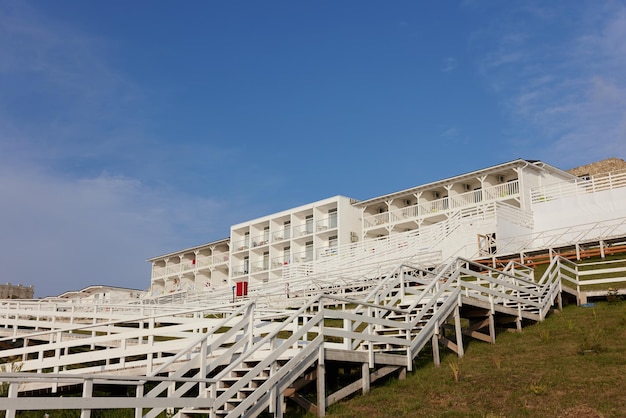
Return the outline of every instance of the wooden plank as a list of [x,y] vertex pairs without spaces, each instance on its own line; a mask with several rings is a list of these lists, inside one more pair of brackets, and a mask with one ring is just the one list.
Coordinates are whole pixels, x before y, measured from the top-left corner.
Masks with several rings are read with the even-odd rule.
[[[362,383],[361,379],[357,379],[359,380],[353,382],[341,389],[335,392],[327,397],[327,405],[331,405],[348,396],[362,389]],[[400,369],[400,367],[385,366],[379,369],[375,370],[369,375],[370,381],[372,383],[379,379],[388,375]]]

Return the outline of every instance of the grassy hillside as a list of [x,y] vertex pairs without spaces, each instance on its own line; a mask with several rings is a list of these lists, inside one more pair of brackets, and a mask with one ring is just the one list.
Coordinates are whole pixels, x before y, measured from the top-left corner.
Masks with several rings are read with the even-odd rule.
[[[591,307],[566,306],[562,312],[554,312],[544,322],[526,327],[521,333],[500,332],[494,345],[465,338],[466,354],[461,360],[451,353],[446,353],[440,368],[434,368],[430,354],[426,351],[417,360],[417,369],[403,381],[394,380],[375,388],[368,394],[331,406],[326,416],[347,418],[406,417],[623,417],[626,413],[626,302],[604,303]],[[455,382],[453,369],[460,370],[460,380]]]

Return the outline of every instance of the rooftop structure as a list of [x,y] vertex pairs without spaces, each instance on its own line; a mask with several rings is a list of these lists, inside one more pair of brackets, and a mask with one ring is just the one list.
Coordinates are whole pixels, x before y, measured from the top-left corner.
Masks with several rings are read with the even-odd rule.
[[34,295],[34,287],[32,286],[14,285],[10,283],[5,284],[0,284],[0,299],[32,299]]

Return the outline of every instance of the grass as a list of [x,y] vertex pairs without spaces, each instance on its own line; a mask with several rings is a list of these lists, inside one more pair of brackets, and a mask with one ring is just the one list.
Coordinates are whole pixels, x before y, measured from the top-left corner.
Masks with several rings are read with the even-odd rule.
[[497,417],[620,417],[626,410],[626,398],[623,393],[626,376],[626,302],[600,303],[593,309],[569,305],[561,312],[553,312],[544,322],[525,327],[521,333],[499,333],[495,345],[466,339],[466,356],[460,360],[452,353],[446,353],[439,368],[435,368],[426,350],[417,360],[420,366],[403,381],[393,380],[381,387],[374,387],[370,393],[330,406],[326,416],[341,418],[364,417]]

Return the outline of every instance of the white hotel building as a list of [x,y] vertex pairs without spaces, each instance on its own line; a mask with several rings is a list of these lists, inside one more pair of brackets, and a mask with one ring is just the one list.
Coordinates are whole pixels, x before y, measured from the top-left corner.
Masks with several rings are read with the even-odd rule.
[[[539,248],[549,231],[600,222],[610,222],[614,219],[626,218],[626,170],[597,177],[581,178],[542,162],[519,159],[487,168],[362,201],[342,196],[336,196],[231,226],[228,238],[152,258],[151,296],[158,296],[181,292],[196,292],[236,288],[237,295],[246,295],[248,286],[257,287],[271,283],[286,283],[299,272],[312,272],[316,264],[333,260],[364,262],[365,258],[355,259],[355,254],[365,254],[372,261],[374,252],[379,256],[383,247],[400,258],[426,263],[437,264],[451,257],[478,258],[522,251],[535,245]],[[561,244],[569,243],[573,238],[560,233]],[[626,233],[621,230],[612,230],[612,235]]]

